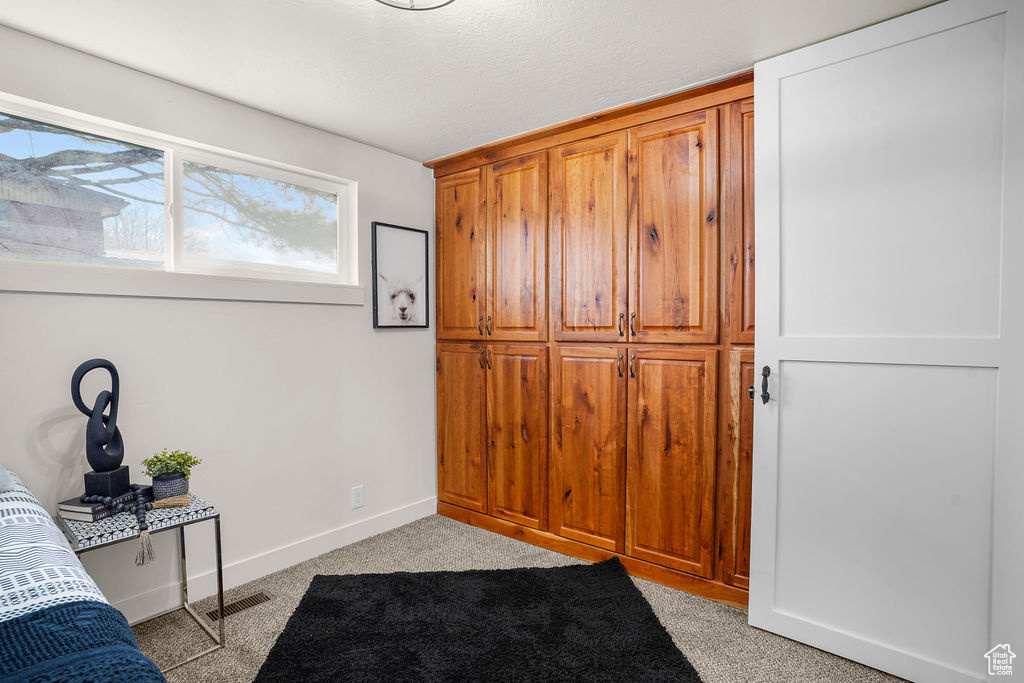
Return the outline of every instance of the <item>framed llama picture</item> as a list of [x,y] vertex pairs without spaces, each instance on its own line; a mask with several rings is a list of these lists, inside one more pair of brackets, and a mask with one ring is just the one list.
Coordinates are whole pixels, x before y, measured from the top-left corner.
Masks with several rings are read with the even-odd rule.
[[429,327],[428,236],[427,231],[377,222],[372,222],[372,255],[374,328],[425,328]]

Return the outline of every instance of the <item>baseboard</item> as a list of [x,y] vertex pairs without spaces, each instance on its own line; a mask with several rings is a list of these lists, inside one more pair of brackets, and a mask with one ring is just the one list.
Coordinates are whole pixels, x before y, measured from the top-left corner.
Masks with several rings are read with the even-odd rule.
[[[286,568],[330,551],[431,515],[436,512],[437,497],[431,497],[388,511],[260,553],[223,564],[225,590]],[[180,606],[180,588],[176,582],[110,604],[124,614],[129,623],[133,624],[150,619]],[[190,602],[216,593],[216,571],[210,570],[189,576],[188,585]]]
[[545,532],[439,501],[436,509],[440,515],[535,545],[591,562],[598,562],[617,556],[629,574],[735,607],[746,608],[748,603],[748,592],[744,590],[713,581],[704,579],[658,565]]

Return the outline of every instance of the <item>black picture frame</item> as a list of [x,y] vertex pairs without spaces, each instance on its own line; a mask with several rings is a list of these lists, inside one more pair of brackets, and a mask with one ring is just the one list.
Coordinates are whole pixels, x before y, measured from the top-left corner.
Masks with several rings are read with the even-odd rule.
[[[372,223],[372,268],[373,328],[378,329],[420,329],[429,328],[430,305],[429,258],[429,233],[424,230],[376,221]],[[422,248],[422,258],[417,258],[411,251]],[[391,303],[382,304],[381,295],[390,297]],[[400,243],[402,254],[387,253],[397,249]],[[417,271],[415,264],[422,264],[422,271]],[[391,288],[388,293],[383,291],[385,285]],[[409,315],[410,319],[402,319],[401,315]],[[422,237],[421,248],[418,240]],[[378,250],[383,249],[384,255]]]

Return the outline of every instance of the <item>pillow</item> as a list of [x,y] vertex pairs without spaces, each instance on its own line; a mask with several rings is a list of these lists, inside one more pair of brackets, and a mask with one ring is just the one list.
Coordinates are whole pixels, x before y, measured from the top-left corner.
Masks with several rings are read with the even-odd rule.
[[0,465],[0,493],[14,489],[15,481],[13,475],[2,465]]

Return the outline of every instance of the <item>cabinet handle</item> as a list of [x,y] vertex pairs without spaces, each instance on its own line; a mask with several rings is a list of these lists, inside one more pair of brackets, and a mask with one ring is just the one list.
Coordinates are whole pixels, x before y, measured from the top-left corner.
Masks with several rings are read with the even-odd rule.
[[618,377],[624,377],[622,366],[623,354],[619,353],[617,359],[617,365]]
[[487,322],[485,328],[489,337],[492,333],[493,326],[492,323],[492,316],[488,314],[487,318]]
[[630,358],[629,365],[629,371],[631,379],[636,377],[635,372],[635,367],[636,353],[632,353]]
[[491,360],[490,362],[491,353],[492,353],[490,349],[487,349],[486,354],[486,365],[488,369],[492,369]]
[[478,320],[478,333],[482,336],[484,335],[483,326],[482,328],[483,322],[483,316],[480,316]]
[[635,322],[636,313],[632,312],[630,315],[630,321],[629,325],[631,336],[636,336],[636,332],[634,324]]
[[618,317],[618,332],[620,337],[624,337],[624,320],[625,314],[621,312]]
[[484,361],[484,351],[482,348],[479,353],[478,361],[481,368],[483,370],[485,366]]

